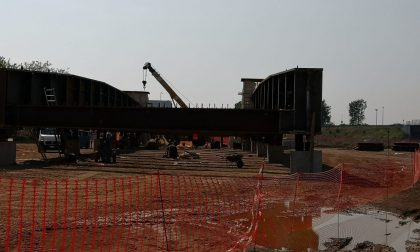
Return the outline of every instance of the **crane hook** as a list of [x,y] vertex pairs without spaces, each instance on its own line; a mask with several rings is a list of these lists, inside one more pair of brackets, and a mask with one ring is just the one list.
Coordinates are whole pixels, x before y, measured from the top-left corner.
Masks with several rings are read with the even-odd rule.
[[145,90],[147,81],[146,82],[147,73],[147,69],[143,68],[143,81],[142,82],[144,90]]

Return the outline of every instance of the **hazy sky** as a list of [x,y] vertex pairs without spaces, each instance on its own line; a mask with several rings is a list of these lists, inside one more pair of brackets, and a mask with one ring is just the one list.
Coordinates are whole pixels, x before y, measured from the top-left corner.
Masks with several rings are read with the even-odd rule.
[[[385,106],[385,124],[420,118],[420,1],[388,0],[331,1],[231,0],[220,0],[204,1],[199,0],[107,1],[103,0],[41,1],[10,1],[2,0],[0,11],[0,55],[17,62],[34,60],[51,61],[56,67],[69,68],[71,73],[103,81],[123,90],[143,90],[141,83],[142,75],[141,68],[146,61],[150,61],[172,84],[194,103],[232,105],[240,99],[241,77],[264,78],[271,74],[293,67],[315,67],[324,69],[323,88],[323,97],[332,108],[332,121],[338,124],[342,119],[348,124],[348,102],[362,97],[368,103],[366,123],[375,124],[375,108],[379,108],[378,123],[382,122],[382,106]],[[152,77],[146,89],[151,92],[151,99],[159,99],[162,91],[162,99],[170,99],[168,95]]]

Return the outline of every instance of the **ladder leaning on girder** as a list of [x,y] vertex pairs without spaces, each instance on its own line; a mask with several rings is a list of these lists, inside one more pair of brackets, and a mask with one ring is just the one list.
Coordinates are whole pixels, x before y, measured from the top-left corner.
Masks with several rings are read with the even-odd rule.
[[[48,88],[44,87],[44,91],[46,102],[48,106],[55,106],[58,104],[57,101],[55,90],[54,88]],[[58,144],[58,136],[56,128],[54,128],[54,134],[56,143]],[[59,144],[58,151],[60,158],[61,156],[61,147]],[[61,138],[59,139],[61,140]],[[61,141],[60,142],[61,145]],[[45,156],[45,153],[44,154]]]
[[[56,97],[55,90],[54,88],[48,88],[44,87],[44,94],[47,106],[55,106],[57,105],[57,101]],[[37,145],[38,149],[38,151],[41,155],[44,160],[47,160],[45,147],[41,145],[40,141],[39,140],[40,129],[31,129],[31,134]],[[54,129],[54,132],[55,140],[58,144],[58,139],[56,129]],[[60,149],[59,151],[59,155],[61,156]]]

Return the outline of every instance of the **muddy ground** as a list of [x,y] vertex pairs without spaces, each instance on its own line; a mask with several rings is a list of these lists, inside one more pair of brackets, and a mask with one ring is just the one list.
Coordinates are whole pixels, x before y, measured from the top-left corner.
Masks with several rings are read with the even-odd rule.
[[[17,165],[13,166],[0,168],[0,177],[21,179],[52,180],[76,179],[80,180],[128,177],[145,174],[155,174],[158,170],[161,174],[178,175],[198,175],[208,177],[249,177],[256,176],[264,162],[264,158],[245,152],[226,149],[220,150],[198,149],[193,151],[200,155],[200,159],[184,159],[176,160],[163,158],[164,150],[149,150],[127,151],[119,155],[116,164],[110,164],[96,163],[92,157],[92,149],[81,149],[83,156],[75,163],[64,163],[57,153],[47,153],[48,161],[43,161],[34,144],[17,144]],[[326,168],[335,166],[341,163],[358,168],[358,174],[363,174],[367,176],[377,177],[380,181],[384,173],[384,166],[390,158],[406,167],[405,175],[411,168],[413,157],[412,153],[378,152],[362,152],[351,150],[324,148],[323,153],[323,161]],[[420,188],[418,184],[408,190],[392,195],[388,199],[371,202],[375,207],[415,219],[420,218],[420,202],[418,198],[420,194]],[[264,176],[276,177],[289,174],[289,168],[276,164],[264,164]],[[238,152],[243,154],[245,166],[239,170],[234,163],[226,161],[225,156]],[[178,152],[183,155],[183,149]],[[356,189],[352,186],[351,190]],[[345,191],[346,184],[343,188]]]
[[[191,150],[201,155],[201,159],[185,159],[175,160],[163,158],[164,150],[155,151],[145,150],[124,153],[119,156],[116,164],[95,163],[89,154],[93,153],[92,149],[82,149],[81,152],[85,157],[73,164],[63,163],[57,153],[46,153],[50,161],[45,162],[37,151],[36,144],[17,144],[17,166],[1,167],[1,177],[9,177],[33,179],[72,179],[105,178],[154,173],[158,170],[166,174],[213,176],[252,176],[256,175],[264,162],[264,158],[258,157],[254,154],[240,151],[244,156],[245,167],[238,169],[234,164],[225,160],[225,156],[238,151],[226,149],[222,150],[215,150],[203,149]],[[413,159],[413,153],[398,153],[393,151],[375,152],[363,152],[352,150],[323,148],[323,162],[326,167],[334,167],[341,163],[357,165],[360,169],[376,166],[382,161],[386,162],[389,157],[408,166],[412,165]],[[412,188],[381,202],[375,202],[375,205],[383,209],[400,214],[406,214],[409,210],[420,209],[420,186],[417,182]],[[265,175],[270,176],[276,176],[289,173],[288,168],[277,164],[265,164]],[[377,172],[380,177],[382,169],[378,166]],[[178,151],[182,154],[183,150]]]

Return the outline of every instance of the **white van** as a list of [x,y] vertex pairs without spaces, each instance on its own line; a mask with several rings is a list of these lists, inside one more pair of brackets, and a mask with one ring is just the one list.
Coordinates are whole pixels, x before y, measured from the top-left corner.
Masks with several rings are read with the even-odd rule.
[[38,140],[40,145],[45,151],[50,150],[59,150],[61,145],[61,140],[59,135],[55,135],[57,134],[55,129],[51,128],[45,128],[41,129],[39,134],[39,138]]

